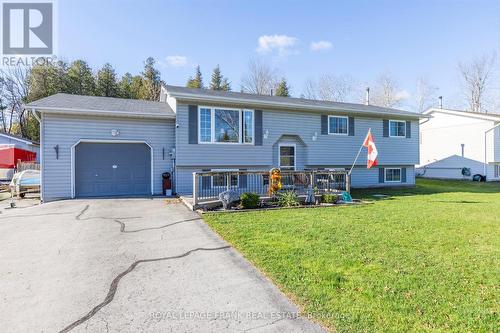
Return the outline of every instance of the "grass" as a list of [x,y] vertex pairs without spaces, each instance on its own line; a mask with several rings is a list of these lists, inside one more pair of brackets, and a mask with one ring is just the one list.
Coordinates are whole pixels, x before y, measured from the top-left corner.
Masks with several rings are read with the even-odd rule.
[[204,218],[210,226],[237,249],[300,306],[304,312],[310,314],[331,331],[344,332],[432,332],[452,331],[459,332],[498,332],[500,272],[500,184],[453,181],[418,180],[415,188],[394,190],[382,189],[353,192],[353,197],[374,200],[373,194],[387,194],[387,199],[375,200],[373,204],[358,206],[266,211],[225,214],[205,214]]

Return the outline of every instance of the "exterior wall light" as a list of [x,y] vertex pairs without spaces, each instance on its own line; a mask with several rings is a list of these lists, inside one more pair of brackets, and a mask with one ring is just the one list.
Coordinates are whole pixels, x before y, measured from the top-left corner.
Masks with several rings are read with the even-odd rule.
[[111,131],[111,135],[114,137],[119,136],[120,134],[119,130],[115,129],[112,129]]
[[312,137],[312,141],[316,141],[318,136],[318,134],[319,133],[315,132]]
[[266,130],[264,133],[264,139],[268,139],[269,135],[269,130]]

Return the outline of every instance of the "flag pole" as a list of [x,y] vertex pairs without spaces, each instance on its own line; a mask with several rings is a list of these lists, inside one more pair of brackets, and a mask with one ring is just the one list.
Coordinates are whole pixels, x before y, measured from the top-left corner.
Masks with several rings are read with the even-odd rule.
[[[351,167],[348,173],[348,176],[350,176],[354,167],[354,166],[357,161],[362,150],[364,141],[363,142],[359,149],[357,154]],[[369,128],[369,132],[368,133],[372,132],[371,131],[371,128]]]

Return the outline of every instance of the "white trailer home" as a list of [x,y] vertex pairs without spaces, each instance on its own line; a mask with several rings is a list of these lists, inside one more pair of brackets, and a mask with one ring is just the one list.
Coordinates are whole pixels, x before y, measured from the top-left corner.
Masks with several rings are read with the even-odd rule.
[[500,114],[487,114],[437,108],[432,108],[423,113],[431,117],[420,122],[420,165],[416,168],[417,175],[430,178],[465,179],[471,179],[473,175],[478,174],[485,176],[487,181],[500,180]]

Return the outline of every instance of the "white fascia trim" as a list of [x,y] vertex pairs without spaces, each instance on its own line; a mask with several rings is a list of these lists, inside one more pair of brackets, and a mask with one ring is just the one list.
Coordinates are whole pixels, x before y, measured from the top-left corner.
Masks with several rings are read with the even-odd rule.
[[154,171],[154,154],[153,147],[147,141],[141,140],[118,140],[102,139],[104,140],[96,139],[81,139],[71,146],[71,198],[74,199],[76,195],[75,186],[75,149],[78,144],[83,143],[129,143],[146,144],[150,149],[151,174],[151,179],[150,183],[151,189],[151,195],[154,195],[153,181]]
[[183,98],[194,101],[203,102],[223,103],[223,102],[243,104],[247,106],[264,107],[281,107],[294,110],[301,110],[329,112],[338,112],[360,114],[368,116],[374,116],[381,117],[389,115],[394,116],[398,116],[404,118],[411,118],[413,119],[428,118],[428,116],[419,113],[411,114],[403,114],[396,112],[383,112],[379,113],[375,112],[368,112],[361,110],[357,110],[313,105],[307,106],[281,102],[268,102],[262,101],[262,102],[236,98],[216,96],[202,96],[194,94],[178,93],[170,93],[171,96],[177,98]]
[[436,108],[432,108],[423,112],[423,114],[428,115],[434,112],[438,112],[448,114],[460,116],[485,120],[490,120],[495,122],[499,122],[500,120],[500,115],[496,116],[488,115],[490,114],[479,113],[475,114],[470,112],[464,112],[455,110],[443,109]]
[[84,115],[106,115],[125,116],[145,118],[173,119],[175,119],[175,115],[164,115],[152,113],[143,113],[120,111],[103,110],[85,109],[75,108],[67,109],[69,108],[49,107],[39,107],[41,108],[34,107],[30,107],[34,110],[37,110],[42,113],[51,113],[74,114],[80,114],[84,113]]

